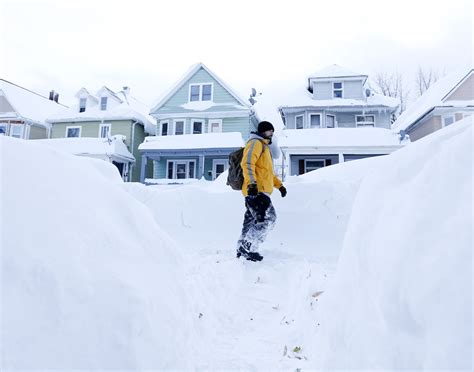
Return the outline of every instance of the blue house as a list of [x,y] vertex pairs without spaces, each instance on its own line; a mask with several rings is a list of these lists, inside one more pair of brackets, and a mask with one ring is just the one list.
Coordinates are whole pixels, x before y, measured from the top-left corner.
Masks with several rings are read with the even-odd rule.
[[[375,94],[366,86],[367,75],[356,73],[337,65],[331,65],[309,76],[306,82],[293,90],[285,86],[278,98],[267,97],[278,110],[285,129],[278,133],[280,147],[283,154],[282,166],[284,174],[298,175],[327,166],[347,161],[388,154],[405,145],[399,135],[391,130],[391,116],[398,109],[399,101],[393,98]],[[263,95],[256,107],[258,113],[264,99]]]
[[153,161],[153,178],[158,180],[173,179],[205,178],[212,181],[228,168],[228,155],[243,145],[255,127],[256,121],[252,113],[251,107],[232,90],[229,86],[201,62],[192,66],[188,71],[152,109],[150,113],[157,121],[156,136],[147,137],[139,148],[142,158],[141,182],[145,182],[145,169],[147,162]]

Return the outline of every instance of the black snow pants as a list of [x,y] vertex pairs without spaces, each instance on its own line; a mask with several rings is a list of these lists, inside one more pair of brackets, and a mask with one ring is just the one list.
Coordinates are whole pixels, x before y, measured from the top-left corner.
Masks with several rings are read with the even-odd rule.
[[269,196],[263,193],[259,193],[256,197],[248,196],[245,199],[246,210],[244,216],[243,226],[241,235],[239,239],[237,248],[242,247],[249,251],[257,251],[259,244],[264,241],[268,233],[274,226],[276,219],[276,213]]

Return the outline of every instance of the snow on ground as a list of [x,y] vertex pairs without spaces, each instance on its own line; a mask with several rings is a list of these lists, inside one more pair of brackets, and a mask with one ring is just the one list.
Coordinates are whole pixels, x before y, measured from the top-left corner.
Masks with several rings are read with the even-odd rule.
[[3,367],[114,368],[281,369],[346,368],[350,369],[465,368],[471,360],[471,248],[472,162],[472,130],[468,123],[458,123],[390,155],[336,165],[285,181],[289,195],[282,199],[277,190],[272,197],[278,216],[277,225],[260,249],[265,258],[260,264],[234,258],[244,212],[242,195],[226,187],[224,174],[215,182],[199,181],[184,185],[159,185],[123,184],[109,163],[58,154],[28,142],[2,139],[3,153],[17,161],[3,164],[3,195],[13,196],[2,203],[4,235],[2,264],[3,316],[2,337]]
[[178,249],[163,230],[158,227],[148,209],[123,190],[123,184],[115,167],[107,162],[60,153],[32,141],[25,141],[1,136],[0,143],[2,156],[1,167],[2,184],[1,339],[1,369],[114,369],[188,367],[186,353],[192,351],[189,340],[193,340],[192,329],[187,311],[187,296],[182,284],[182,258]]

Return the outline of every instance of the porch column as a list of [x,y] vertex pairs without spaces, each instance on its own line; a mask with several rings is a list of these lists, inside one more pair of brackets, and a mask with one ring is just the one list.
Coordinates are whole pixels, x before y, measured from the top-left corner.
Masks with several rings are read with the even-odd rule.
[[147,163],[148,157],[146,155],[142,155],[141,159],[142,159],[141,163],[140,180],[141,183],[144,183],[145,177],[145,171]]
[[199,164],[198,179],[201,179],[203,177],[204,173],[204,167],[205,157],[204,155],[200,155],[199,158]]
[[345,160],[344,161],[344,157],[343,153],[339,153],[338,156],[339,154],[339,163],[343,163]]
[[285,159],[286,157],[284,152],[282,150],[282,171],[281,178],[282,176],[282,181],[285,181]]

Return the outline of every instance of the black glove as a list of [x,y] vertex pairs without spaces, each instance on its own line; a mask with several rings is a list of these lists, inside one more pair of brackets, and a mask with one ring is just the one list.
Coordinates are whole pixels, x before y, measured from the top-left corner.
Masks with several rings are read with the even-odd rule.
[[285,187],[282,185],[279,189],[280,192],[282,197],[285,197],[287,195],[287,191]]
[[257,184],[253,183],[251,183],[250,185],[249,183],[247,190],[248,196],[250,196],[254,197],[258,195],[258,189]]

